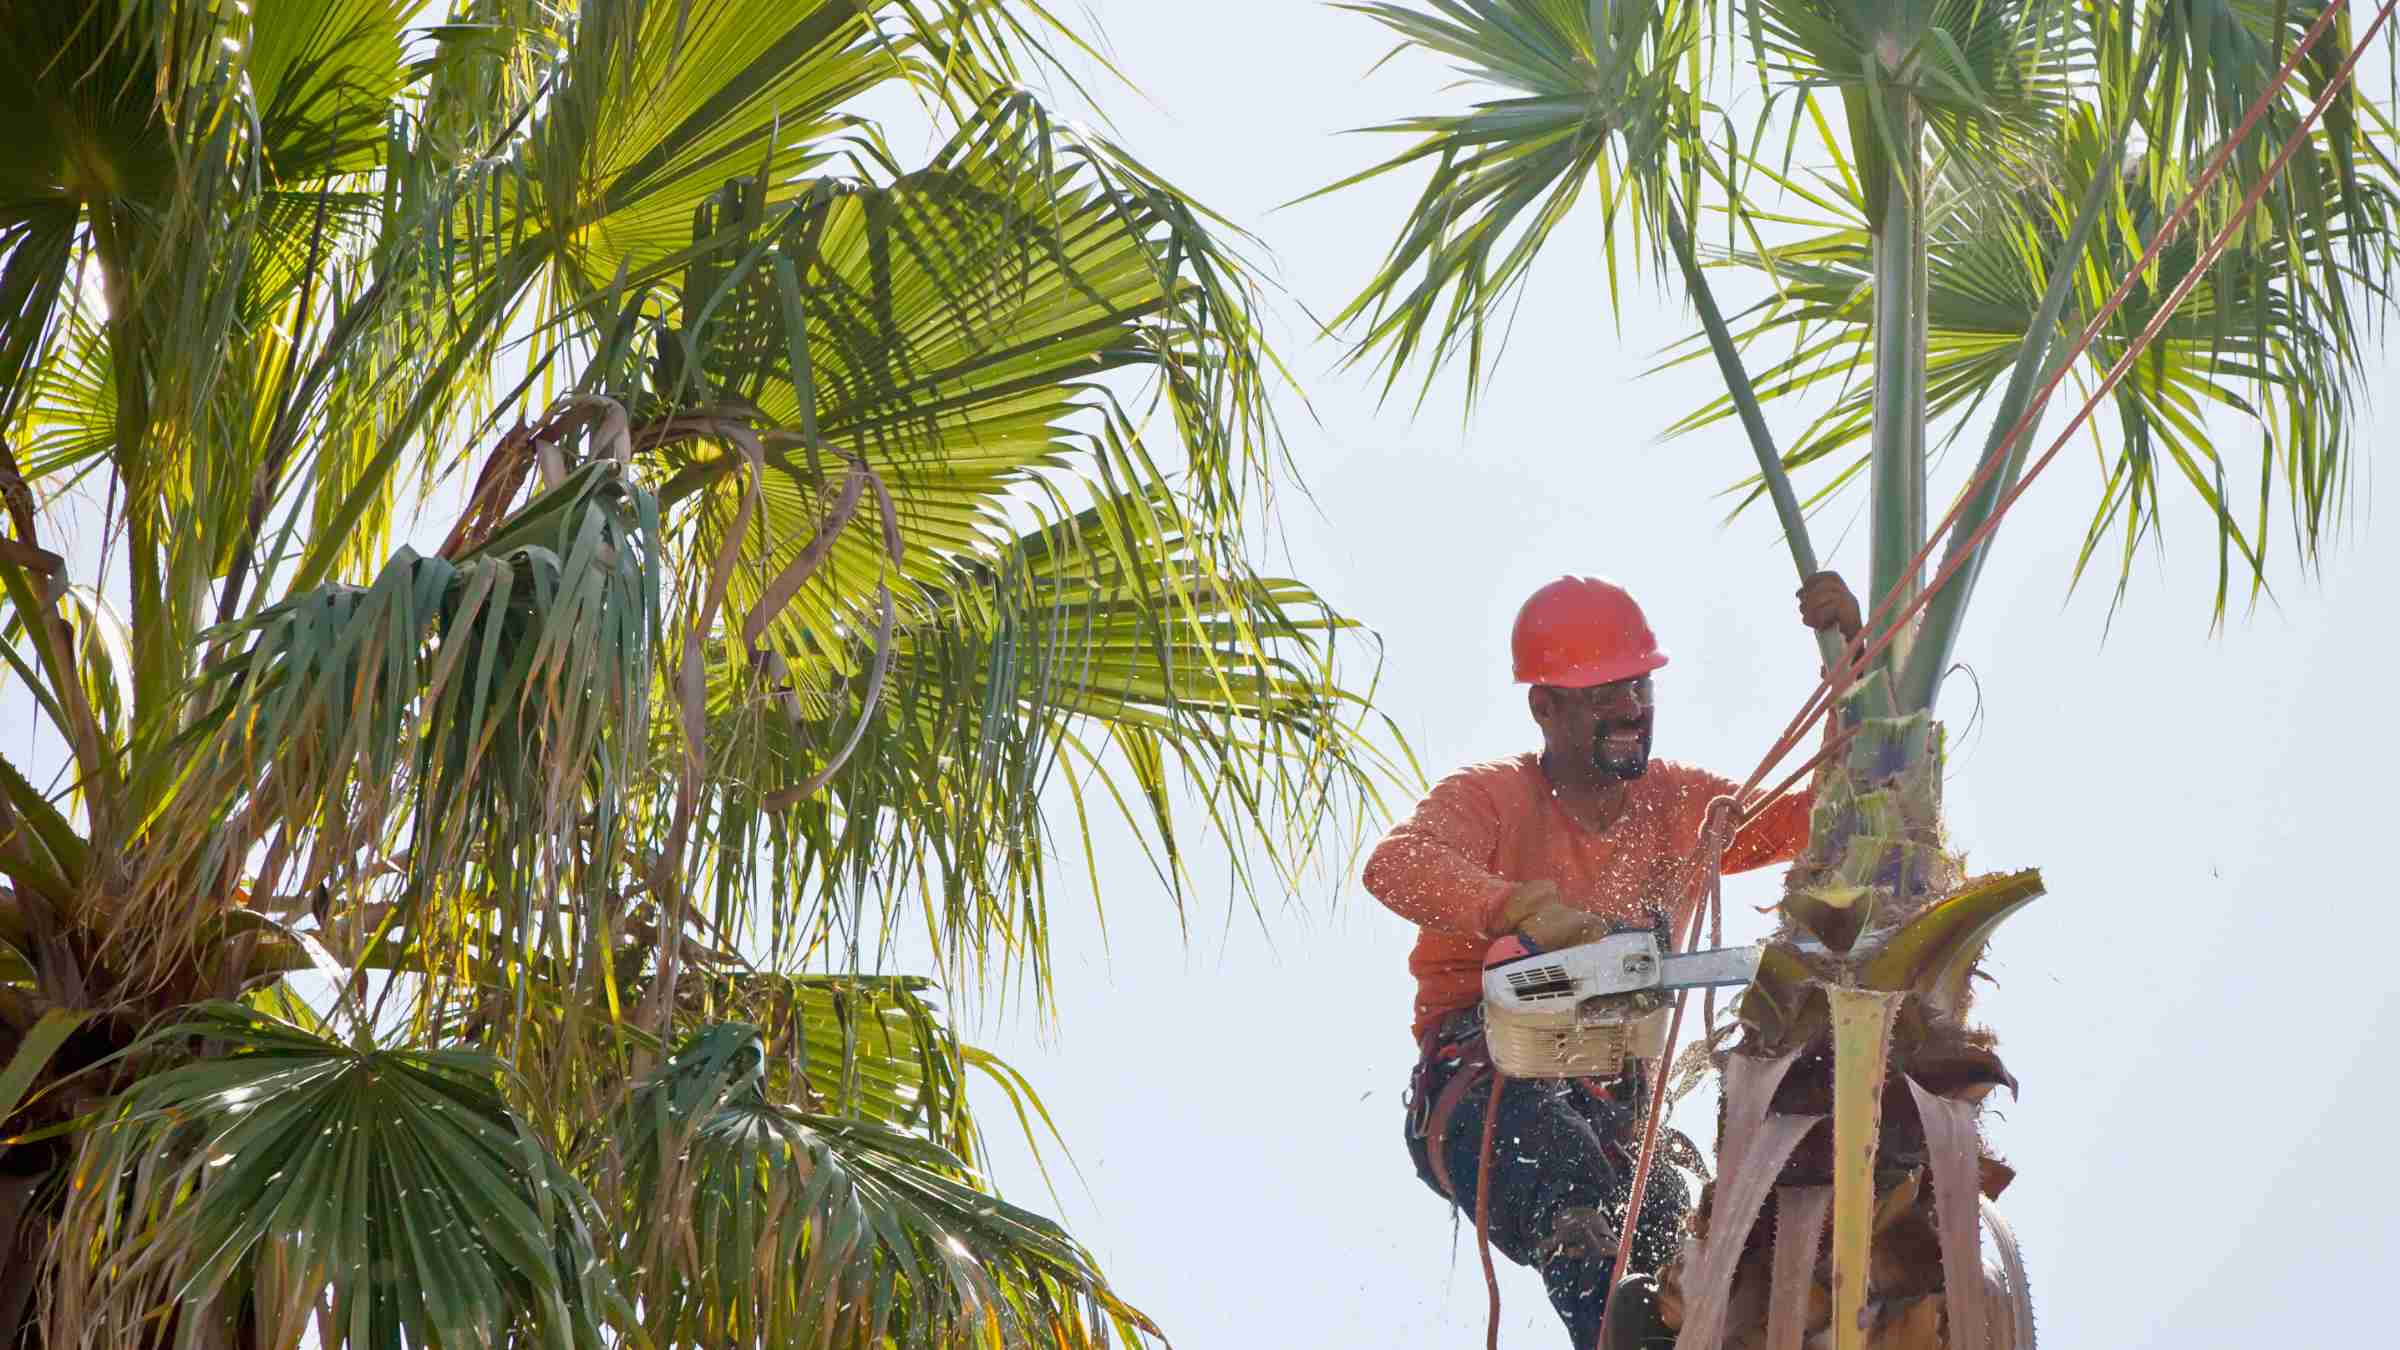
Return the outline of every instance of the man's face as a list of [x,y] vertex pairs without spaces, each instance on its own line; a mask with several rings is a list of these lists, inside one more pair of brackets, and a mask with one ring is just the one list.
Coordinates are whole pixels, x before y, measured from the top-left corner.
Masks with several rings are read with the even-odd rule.
[[1585,688],[1540,687],[1534,703],[1535,716],[1554,752],[1588,756],[1588,762],[1604,776],[1626,780],[1641,776],[1648,766],[1654,722],[1654,705],[1650,676]]

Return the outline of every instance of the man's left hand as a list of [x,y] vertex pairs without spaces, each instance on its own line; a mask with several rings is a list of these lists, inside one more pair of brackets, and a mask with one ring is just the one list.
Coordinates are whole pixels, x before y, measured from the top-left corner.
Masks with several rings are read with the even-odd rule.
[[1514,929],[1538,950],[1552,951],[1599,940],[1609,935],[1609,925],[1597,916],[1556,900],[1541,906],[1514,924]]
[[1814,630],[1836,629],[1845,643],[1855,640],[1864,627],[1859,602],[1838,573],[1824,570],[1809,576],[1797,593],[1801,617],[1805,625]]

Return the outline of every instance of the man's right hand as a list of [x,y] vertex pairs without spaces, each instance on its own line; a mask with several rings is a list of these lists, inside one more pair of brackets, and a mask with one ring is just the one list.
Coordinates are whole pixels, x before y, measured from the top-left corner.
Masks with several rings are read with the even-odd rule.
[[1599,917],[1565,904],[1554,881],[1531,880],[1517,883],[1504,904],[1501,916],[1504,927],[1519,934],[1539,949],[1546,951],[1598,940],[1608,935],[1606,925]]

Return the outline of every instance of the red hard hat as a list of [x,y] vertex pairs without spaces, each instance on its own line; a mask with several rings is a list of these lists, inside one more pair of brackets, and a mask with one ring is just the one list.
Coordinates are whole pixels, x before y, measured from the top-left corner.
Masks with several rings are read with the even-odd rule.
[[1579,688],[1618,682],[1655,671],[1668,663],[1636,601],[1623,589],[1601,578],[1564,576],[1537,589],[1518,612],[1512,635],[1514,674],[1517,683]]

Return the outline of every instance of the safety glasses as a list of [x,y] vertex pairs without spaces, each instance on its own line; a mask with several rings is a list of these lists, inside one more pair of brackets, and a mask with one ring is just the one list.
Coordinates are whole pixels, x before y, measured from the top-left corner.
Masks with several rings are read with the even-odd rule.
[[1633,679],[1579,689],[1559,688],[1555,692],[1562,702],[1572,707],[1581,707],[1604,719],[1627,719],[1650,712],[1655,707],[1651,676],[1645,675]]

